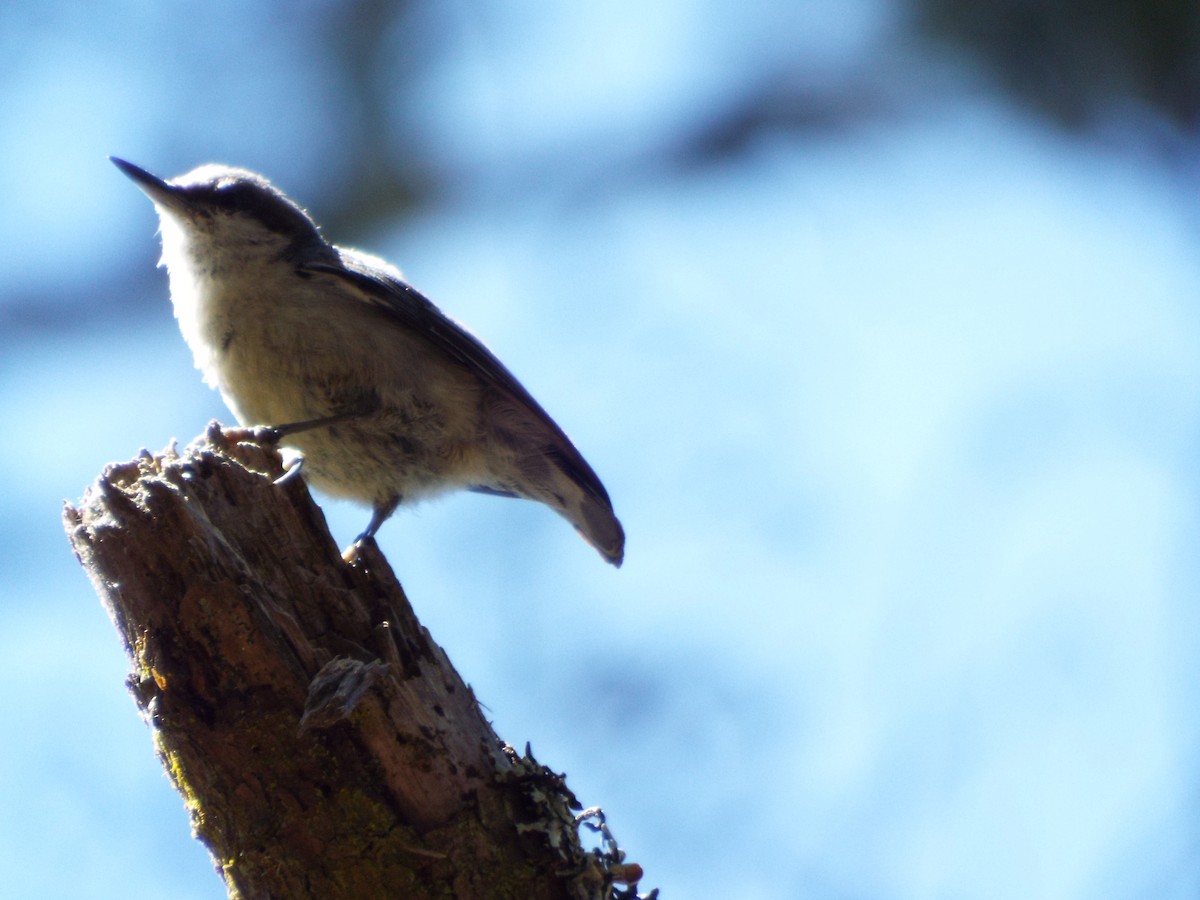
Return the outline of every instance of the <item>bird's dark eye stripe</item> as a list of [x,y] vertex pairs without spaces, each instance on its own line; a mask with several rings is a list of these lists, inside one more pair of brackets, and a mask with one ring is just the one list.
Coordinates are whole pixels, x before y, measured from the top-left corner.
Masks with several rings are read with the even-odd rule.
[[232,181],[217,184],[208,189],[207,203],[216,209],[245,214],[257,220],[271,231],[289,236],[309,235],[316,237],[317,231],[310,219],[301,211],[275,190],[267,186],[241,181]]

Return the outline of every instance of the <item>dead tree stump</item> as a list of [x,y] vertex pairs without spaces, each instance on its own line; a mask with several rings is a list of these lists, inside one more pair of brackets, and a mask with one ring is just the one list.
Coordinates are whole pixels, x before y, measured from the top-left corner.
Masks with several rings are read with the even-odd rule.
[[320,512],[300,479],[276,486],[283,467],[276,451],[231,439],[215,423],[190,447],[109,466],[63,519],[72,544],[123,640],[134,669],[127,683],[153,733],[158,753],[191,814],[195,834],[209,849],[231,897],[249,900],[411,898],[633,898],[640,868],[627,863],[605,829],[600,847],[586,851],[579,840],[578,805],[561,777],[502,743],[482,714],[473,694],[417,619],[390,567],[372,542],[350,564],[341,557]]

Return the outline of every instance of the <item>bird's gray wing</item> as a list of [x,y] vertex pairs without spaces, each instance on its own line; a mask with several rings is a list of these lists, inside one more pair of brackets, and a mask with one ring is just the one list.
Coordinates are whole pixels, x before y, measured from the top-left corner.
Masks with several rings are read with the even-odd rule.
[[[326,274],[339,278],[354,286],[367,302],[415,334],[419,335],[462,365],[488,386],[509,396],[520,404],[558,439],[555,444],[539,449],[588,494],[611,511],[611,501],[599,478],[561,429],[511,373],[482,342],[448,317],[420,292],[401,279],[370,265],[347,253],[340,253],[340,265],[331,263],[310,263],[301,267],[301,272]],[[483,485],[476,488],[491,493],[513,496],[510,492]]]

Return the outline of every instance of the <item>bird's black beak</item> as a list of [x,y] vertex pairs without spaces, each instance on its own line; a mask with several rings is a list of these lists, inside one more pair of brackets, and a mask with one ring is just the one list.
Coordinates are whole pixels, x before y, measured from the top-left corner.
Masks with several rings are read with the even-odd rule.
[[109,159],[143,191],[154,203],[168,208],[177,209],[183,205],[183,199],[178,188],[147,171],[133,164],[111,155]]

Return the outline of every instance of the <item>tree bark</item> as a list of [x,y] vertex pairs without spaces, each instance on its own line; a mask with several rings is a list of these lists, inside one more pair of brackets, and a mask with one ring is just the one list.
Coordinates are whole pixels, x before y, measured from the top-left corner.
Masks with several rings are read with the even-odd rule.
[[340,556],[321,514],[299,478],[275,485],[283,470],[277,452],[246,441],[246,432],[222,432],[215,422],[192,446],[107,467],[77,508],[68,505],[63,516],[71,542],[120,634],[134,667],[128,684],[154,736],[160,757],[190,811],[195,833],[209,848],[231,898],[518,898],[522,900],[633,897],[640,868],[627,863],[605,829],[600,848],[586,852],[580,843],[578,805],[561,777],[499,741],[469,688],[415,616],[397,579],[372,541],[349,563]]

